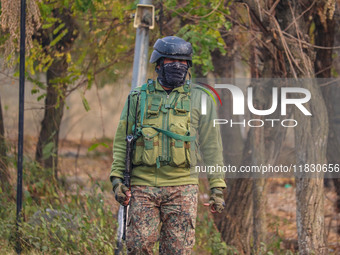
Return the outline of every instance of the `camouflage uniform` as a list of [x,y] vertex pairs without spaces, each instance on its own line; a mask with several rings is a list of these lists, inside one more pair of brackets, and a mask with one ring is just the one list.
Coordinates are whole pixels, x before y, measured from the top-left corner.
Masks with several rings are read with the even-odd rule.
[[[197,207],[197,203],[198,185],[183,185],[179,186],[152,187],[150,186],[132,186],[131,190],[132,194],[129,211],[127,233],[127,240],[128,254],[153,254],[152,250],[156,241],[159,240],[159,250],[160,254],[190,254],[195,242],[195,230]],[[162,222],[160,236],[158,236],[159,223]]]
[[[200,155],[206,165],[223,165],[222,146],[219,127],[212,127],[213,119],[217,118],[214,102],[209,96],[206,101],[206,114],[202,114],[202,97],[206,92],[198,88],[192,87],[190,80],[185,80],[188,68],[192,66],[192,49],[191,44],[178,37],[171,36],[157,40],[149,62],[156,63],[157,80],[148,80],[146,84],[136,88],[131,93],[123,109],[114,141],[112,170],[110,177],[117,201],[124,205],[127,200],[125,193],[128,189],[122,182],[126,156],[126,134],[134,134],[136,139],[132,157],[133,169],[131,177],[131,195],[126,237],[127,241],[128,254],[151,254],[155,243],[159,240],[159,254],[190,254],[195,242],[195,231],[197,204],[198,182],[198,175],[192,173],[190,166],[195,166]],[[221,174],[208,175],[209,183],[211,189],[226,187],[223,173]],[[186,64],[177,62],[165,63],[165,59],[186,60]],[[170,86],[171,90],[164,90]],[[216,204],[216,199],[211,201]]]

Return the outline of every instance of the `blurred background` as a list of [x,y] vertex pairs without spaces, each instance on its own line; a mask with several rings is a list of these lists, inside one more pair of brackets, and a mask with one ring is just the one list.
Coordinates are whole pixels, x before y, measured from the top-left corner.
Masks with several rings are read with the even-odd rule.
[[[136,29],[133,25],[138,1],[90,0],[27,0],[26,17],[26,57],[24,121],[24,173],[23,177],[24,199],[19,238],[23,254],[113,254],[116,243],[117,216],[118,204],[114,199],[109,177],[112,160],[112,145],[121,110],[132,87]],[[340,164],[340,108],[339,104],[340,42],[340,25],[339,1],[331,0],[314,1],[310,0],[206,1],[159,0],[142,2],[154,6],[154,28],[147,30],[148,59],[156,39],[174,34],[192,43],[194,51],[192,77],[208,79],[212,84],[219,79],[260,78],[311,78],[312,82],[301,85],[312,93],[312,100],[304,105],[312,112],[313,118],[306,118],[292,108],[288,112],[288,117],[299,121],[299,126],[293,129],[275,128],[243,129],[238,126],[221,129],[225,163],[237,166],[267,164]],[[227,179],[228,187],[225,191],[226,209],[221,215],[212,215],[201,205],[209,199],[208,182],[204,179],[200,179],[199,210],[196,229],[196,243],[192,254],[298,254],[340,254],[340,177],[338,173],[327,179],[315,172],[314,178]],[[19,83],[19,44],[20,0],[1,0],[0,11],[0,172],[0,254],[14,254],[16,245],[16,179],[18,131]],[[270,109],[272,88],[270,84],[249,82],[242,89],[252,86],[254,90],[254,108],[259,109]],[[232,95],[225,90],[220,93],[224,107],[218,107],[219,117],[226,119],[232,119]],[[157,78],[153,64],[144,65],[146,78]],[[264,118],[249,113],[248,118]],[[275,118],[281,114],[277,111],[269,117]]]

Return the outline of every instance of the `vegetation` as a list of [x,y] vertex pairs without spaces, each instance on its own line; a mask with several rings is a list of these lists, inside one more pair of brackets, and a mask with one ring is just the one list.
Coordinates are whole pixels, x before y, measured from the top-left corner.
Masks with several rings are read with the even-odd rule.
[[[19,226],[20,240],[25,254],[112,254],[115,247],[115,237],[117,225],[116,218],[112,209],[103,200],[103,193],[104,185],[97,182],[92,182],[87,193],[83,194],[79,188],[74,193],[67,192],[67,187],[63,184],[58,184],[52,177],[52,172],[43,171],[38,164],[31,160],[26,158],[25,163],[25,183],[28,188],[25,192],[25,198],[23,208],[22,216],[24,220]],[[7,192],[1,191],[0,220],[0,248],[1,254],[5,254],[13,252],[16,244],[16,234],[15,205],[15,200],[9,197]]]
[[[79,186],[72,191],[65,181],[59,183],[54,181],[52,171],[42,171],[41,167],[31,158],[26,157],[24,163],[25,183],[26,189],[22,216],[24,220],[19,227],[20,239],[23,249],[22,254],[113,254],[116,242],[115,243],[117,225],[116,216],[117,211],[112,209],[112,203],[107,203],[105,196],[112,188],[107,182],[102,182],[89,177],[89,181],[83,189]],[[218,255],[233,254],[239,254],[236,248],[229,246],[221,240],[221,235],[217,229],[211,216],[203,205],[199,204],[198,216],[196,227],[196,243],[192,254],[214,254]],[[1,189],[0,194],[0,254],[15,254],[16,236],[15,199],[10,196],[10,192],[5,192]],[[263,254],[293,254],[279,248],[281,240],[279,236],[270,244],[262,245]],[[102,155],[98,152],[91,157],[97,157],[97,161],[102,160]],[[13,158],[10,157],[10,168],[14,167]],[[61,176],[60,180],[65,180],[65,176]],[[88,153],[93,155],[93,149]]]
[[[34,159],[25,157],[25,196],[20,229],[20,240],[26,253],[49,254],[80,254],[113,253],[117,225],[115,212],[105,201],[104,193],[110,191],[110,185],[92,180],[86,187],[86,191],[79,187],[70,193],[64,175],[59,175],[58,156],[59,131],[62,120],[66,97],[75,91],[80,92],[80,100],[87,111],[92,109],[86,98],[86,92],[93,87],[97,89],[114,82],[125,73],[131,65],[135,38],[132,15],[136,8],[137,1],[85,0],[30,0],[27,9],[27,36],[26,79],[36,84],[31,93],[37,96],[37,101],[45,100],[43,116]],[[234,77],[237,58],[242,60],[251,76],[256,78],[273,77],[279,78],[330,77],[337,72],[331,70],[333,54],[334,35],[336,27],[335,0],[311,1],[232,1],[208,0],[194,1],[155,1],[157,28],[150,33],[151,44],[162,35],[178,35],[191,42],[194,49],[194,62],[193,76],[204,77],[209,73],[215,77]],[[229,192],[226,201],[228,211],[220,219],[211,217],[200,207],[197,227],[195,253],[200,254],[290,254],[280,247],[281,236],[278,232],[272,240],[266,236],[265,195],[266,182],[254,182],[249,179],[238,179],[228,182]],[[295,129],[296,158],[303,163],[316,161],[338,163],[339,146],[334,129],[327,119],[332,117],[332,109],[329,98],[332,92],[328,86],[321,90],[319,84],[313,83],[306,87],[319,102],[318,107],[308,103],[314,118],[306,120],[298,112],[294,115],[301,125]],[[322,175],[317,178],[297,180],[298,240],[301,254],[308,254],[315,251],[320,254],[327,254],[324,236],[324,196]],[[14,198],[10,170],[15,167],[14,150],[8,148],[0,100],[0,192],[0,253],[14,253],[16,225],[14,215],[15,207]],[[286,132],[278,129],[272,130],[259,129],[248,133],[245,143],[239,130],[231,129],[224,134],[230,147],[225,148],[226,153],[236,146],[238,155],[231,154],[236,166],[241,162],[245,165],[271,162],[276,163]],[[19,14],[19,0],[1,0],[0,11],[1,16],[0,49],[5,62],[15,69],[18,62]],[[271,93],[271,87],[259,86],[255,98],[257,109],[267,109],[270,105],[266,95]],[[94,144],[88,149],[95,153],[99,144]],[[315,136],[323,140],[317,145],[313,144]],[[340,198],[340,181],[335,181]]]

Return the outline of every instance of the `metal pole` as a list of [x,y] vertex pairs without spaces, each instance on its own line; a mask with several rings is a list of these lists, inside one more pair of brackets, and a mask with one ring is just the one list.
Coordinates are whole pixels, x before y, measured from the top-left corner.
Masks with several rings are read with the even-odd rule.
[[20,32],[20,61],[19,68],[20,72],[19,81],[19,113],[18,136],[18,145],[17,168],[17,207],[16,216],[17,238],[17,245],[16,250],[19,255],[21,252],[21,245],[19,231],[19,226],[21,221],[22,201],[22,176],[23,168],[22,170],[23,162],[23,150],[24,118],[24,94],[25,72],[25,31],[26,9],[26,0],[21,0],[21,9]]
[[[134,56],[133,70],[132,85],[132,90],[138,86],[140,86],[146,82],[147,63],[148,59],[149,36],[149,28],[147,27],[138,27],[136,33],[135,47]],[[152,4],[152,0],[140,0],[139,4]]]
[[[142,13],[140,18],[141,24],[137,27],[136,34],[134,55],[133,72],[131,91],[132,90],[146,82],[146,77],[148,58],[149,36],[149,26],[152,30],[151,24],[153,24],[154,14],[153,10],[152,13],[148,12]],[[125,240],[125,235],[123,238],[123,234],[126,230],[126,226],[124,223],[127,221],[122,219],[124,214],[126,218],[128,213],[124,213],[124,210],[127,210],[127,207],[120,205],[118,213],[118,221],[119,225],[117,231],[117,246],[114,255],[120,255],[123,249],[123,245],[122,241]],[[152,5],[152,0],[140,0],[138,4],[145,5]],[[136,14],[137,16],[139,6],[137,4],[137,10]],[[137,106],[138,108],[138,101]]]

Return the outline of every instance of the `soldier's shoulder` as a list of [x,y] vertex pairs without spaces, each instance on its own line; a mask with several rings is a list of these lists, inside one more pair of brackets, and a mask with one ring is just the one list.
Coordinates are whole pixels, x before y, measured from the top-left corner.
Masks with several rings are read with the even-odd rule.
[[195,83],[191,84],[191,91],[193,92],[190,92],[194,95],[199,95],[206,94],[208,95],[207,89],[206,89],[203,87],[197,84],[193,84]]
[[141,86],[140,86],[138,87],[137,87],[131,90],[130,93],[131,96],[135,96],[139,94],[141,90]]
[[149,88],[149,85],[154,85],[154,80],[150,79],[148,79],[147,82],[135,88],[131,91],[131,94],[138,94],[143,90],[147,90],[145,89]]
[[201,102],[203,94],[204,95],[206,95],[206,100],[210,102],[211,103],[215,102],[215,101],[214,97],[212,93],[209,89],[202,86],[198,84],[193,84],[195,85],[192,85],[191,95],[192,101],[198,104],[198,106]]

